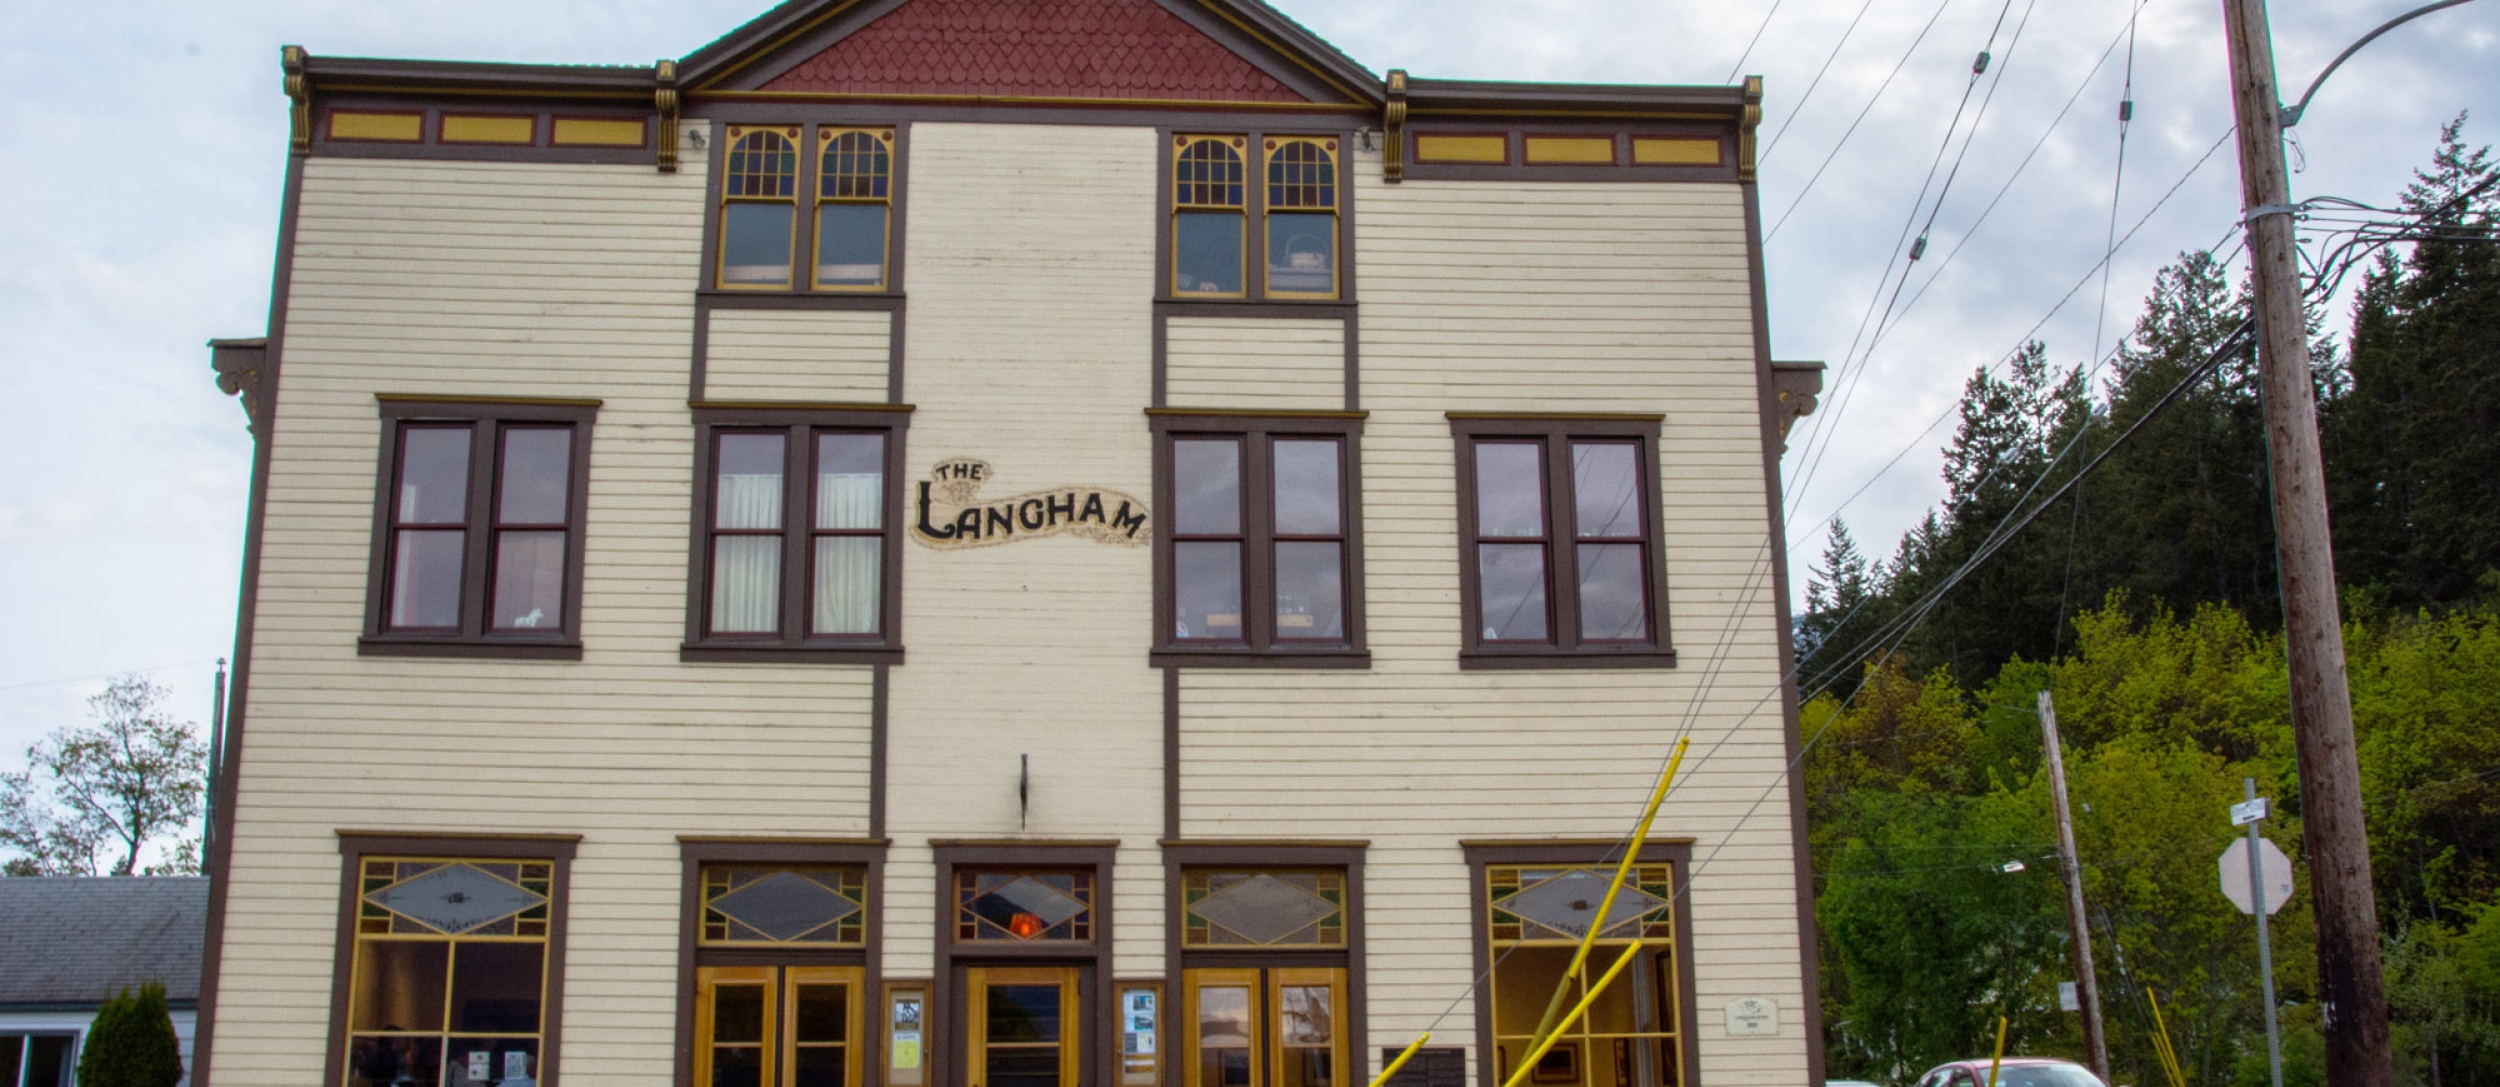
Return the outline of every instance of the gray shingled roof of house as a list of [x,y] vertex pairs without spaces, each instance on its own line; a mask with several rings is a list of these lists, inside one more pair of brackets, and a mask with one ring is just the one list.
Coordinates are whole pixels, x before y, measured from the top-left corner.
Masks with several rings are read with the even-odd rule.
[[0,1008],[100,1004],[118,990],[152,980],[164,982],[169,1001],[179,1006],[196,1001],[199,991],[209,884],[203,877],[0,877]]

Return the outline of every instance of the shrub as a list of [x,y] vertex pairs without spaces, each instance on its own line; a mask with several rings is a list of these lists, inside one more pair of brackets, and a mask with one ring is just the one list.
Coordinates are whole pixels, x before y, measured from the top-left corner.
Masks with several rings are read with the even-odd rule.
[[178,1039],[169,1014],[164,985],[152,980],[142,985],[136,995],[126,988],[102,1005],[88,1033],[78,1065],[78,1087],[174,1087],[183,1076]]

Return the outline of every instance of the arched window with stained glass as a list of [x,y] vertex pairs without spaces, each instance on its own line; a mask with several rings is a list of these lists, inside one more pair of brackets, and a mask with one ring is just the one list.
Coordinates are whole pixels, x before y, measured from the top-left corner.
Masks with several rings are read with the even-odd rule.
[[1186,297],[1238,298],[1244,296],[1247,204],[1246,136],[1175,136],[1173,207],[1173,294]]
[[887,287],[890,245],[892,172],[895,132],[891,129],[844,129],[828,127],[818,131],[820,149],[816,209],[816,244],[813,285],[822,290],[879,290]]
[[1266,156],[1265,218],[1266,222],[1266,295],[1273,298],[1331,299],[1338,297],[1339,204],[1340,196],[1336,139],[1269,138],[1264,141]]
[[799,171],[796,126],[764,128],[731,125],[723,175],[723,207],[719,227],[719,284],[724,287],[786,287],[790,286]]

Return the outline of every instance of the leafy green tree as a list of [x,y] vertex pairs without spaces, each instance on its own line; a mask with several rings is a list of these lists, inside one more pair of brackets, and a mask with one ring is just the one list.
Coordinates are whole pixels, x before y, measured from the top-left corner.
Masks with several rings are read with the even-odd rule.
[[[164,836],[182,829],[199,814],[205,782],[206,751],[190,724],[176,719],[160,706],[168,692],[137,675],[116,677],[88,703],[94,726],[61,729],[28,749],[29,771],[0,775],[0,843],[21,854],[7,863],[9,875],[132,875],[138,871],[143,849]],[[197,849],[175,844],[169,863],[149,872],[198,871]]]
[[173,1087],[184,1076],[178,1038],[171,1020],[163,983],[149,980],[135,995],[126,987],[101,1007],[84,1041],[77,1072],[78,1087]]

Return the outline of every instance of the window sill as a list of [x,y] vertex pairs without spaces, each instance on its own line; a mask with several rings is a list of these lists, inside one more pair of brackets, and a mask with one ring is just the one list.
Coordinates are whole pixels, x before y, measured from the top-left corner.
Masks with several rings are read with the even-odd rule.
[[854,291],[802,290],[785,287],[743,288],[708,287],[696,290],[697,299],[710,309],[864,310],[871,311],[889,311],[901,308],[907,297],[898,291]]
[[1458,656],[1461,671],[1492,670],[1650,669],[1675,668],[1678,654],[1672,649],[1637,648],[1633,649],[1580,649],[1570,650],[1551,648],[1489,649],[1463,650]]
[[366,635],[358,639],[359,656],[579,661],[584,653],[579,640],[506,640]]
[[681,646],[680,661],[690,663],[884,664],[892,665],[904,663],[904,649],[898,646],[876,645],[847,646],[816,644],[753,644],[690,643]]
[[1274,649],[1158,648],[1150,652],[1150,664],[1159,667],[1255,669],[1369,669],[1372,660],[1367,650],[1340,648],[1308,649]]

